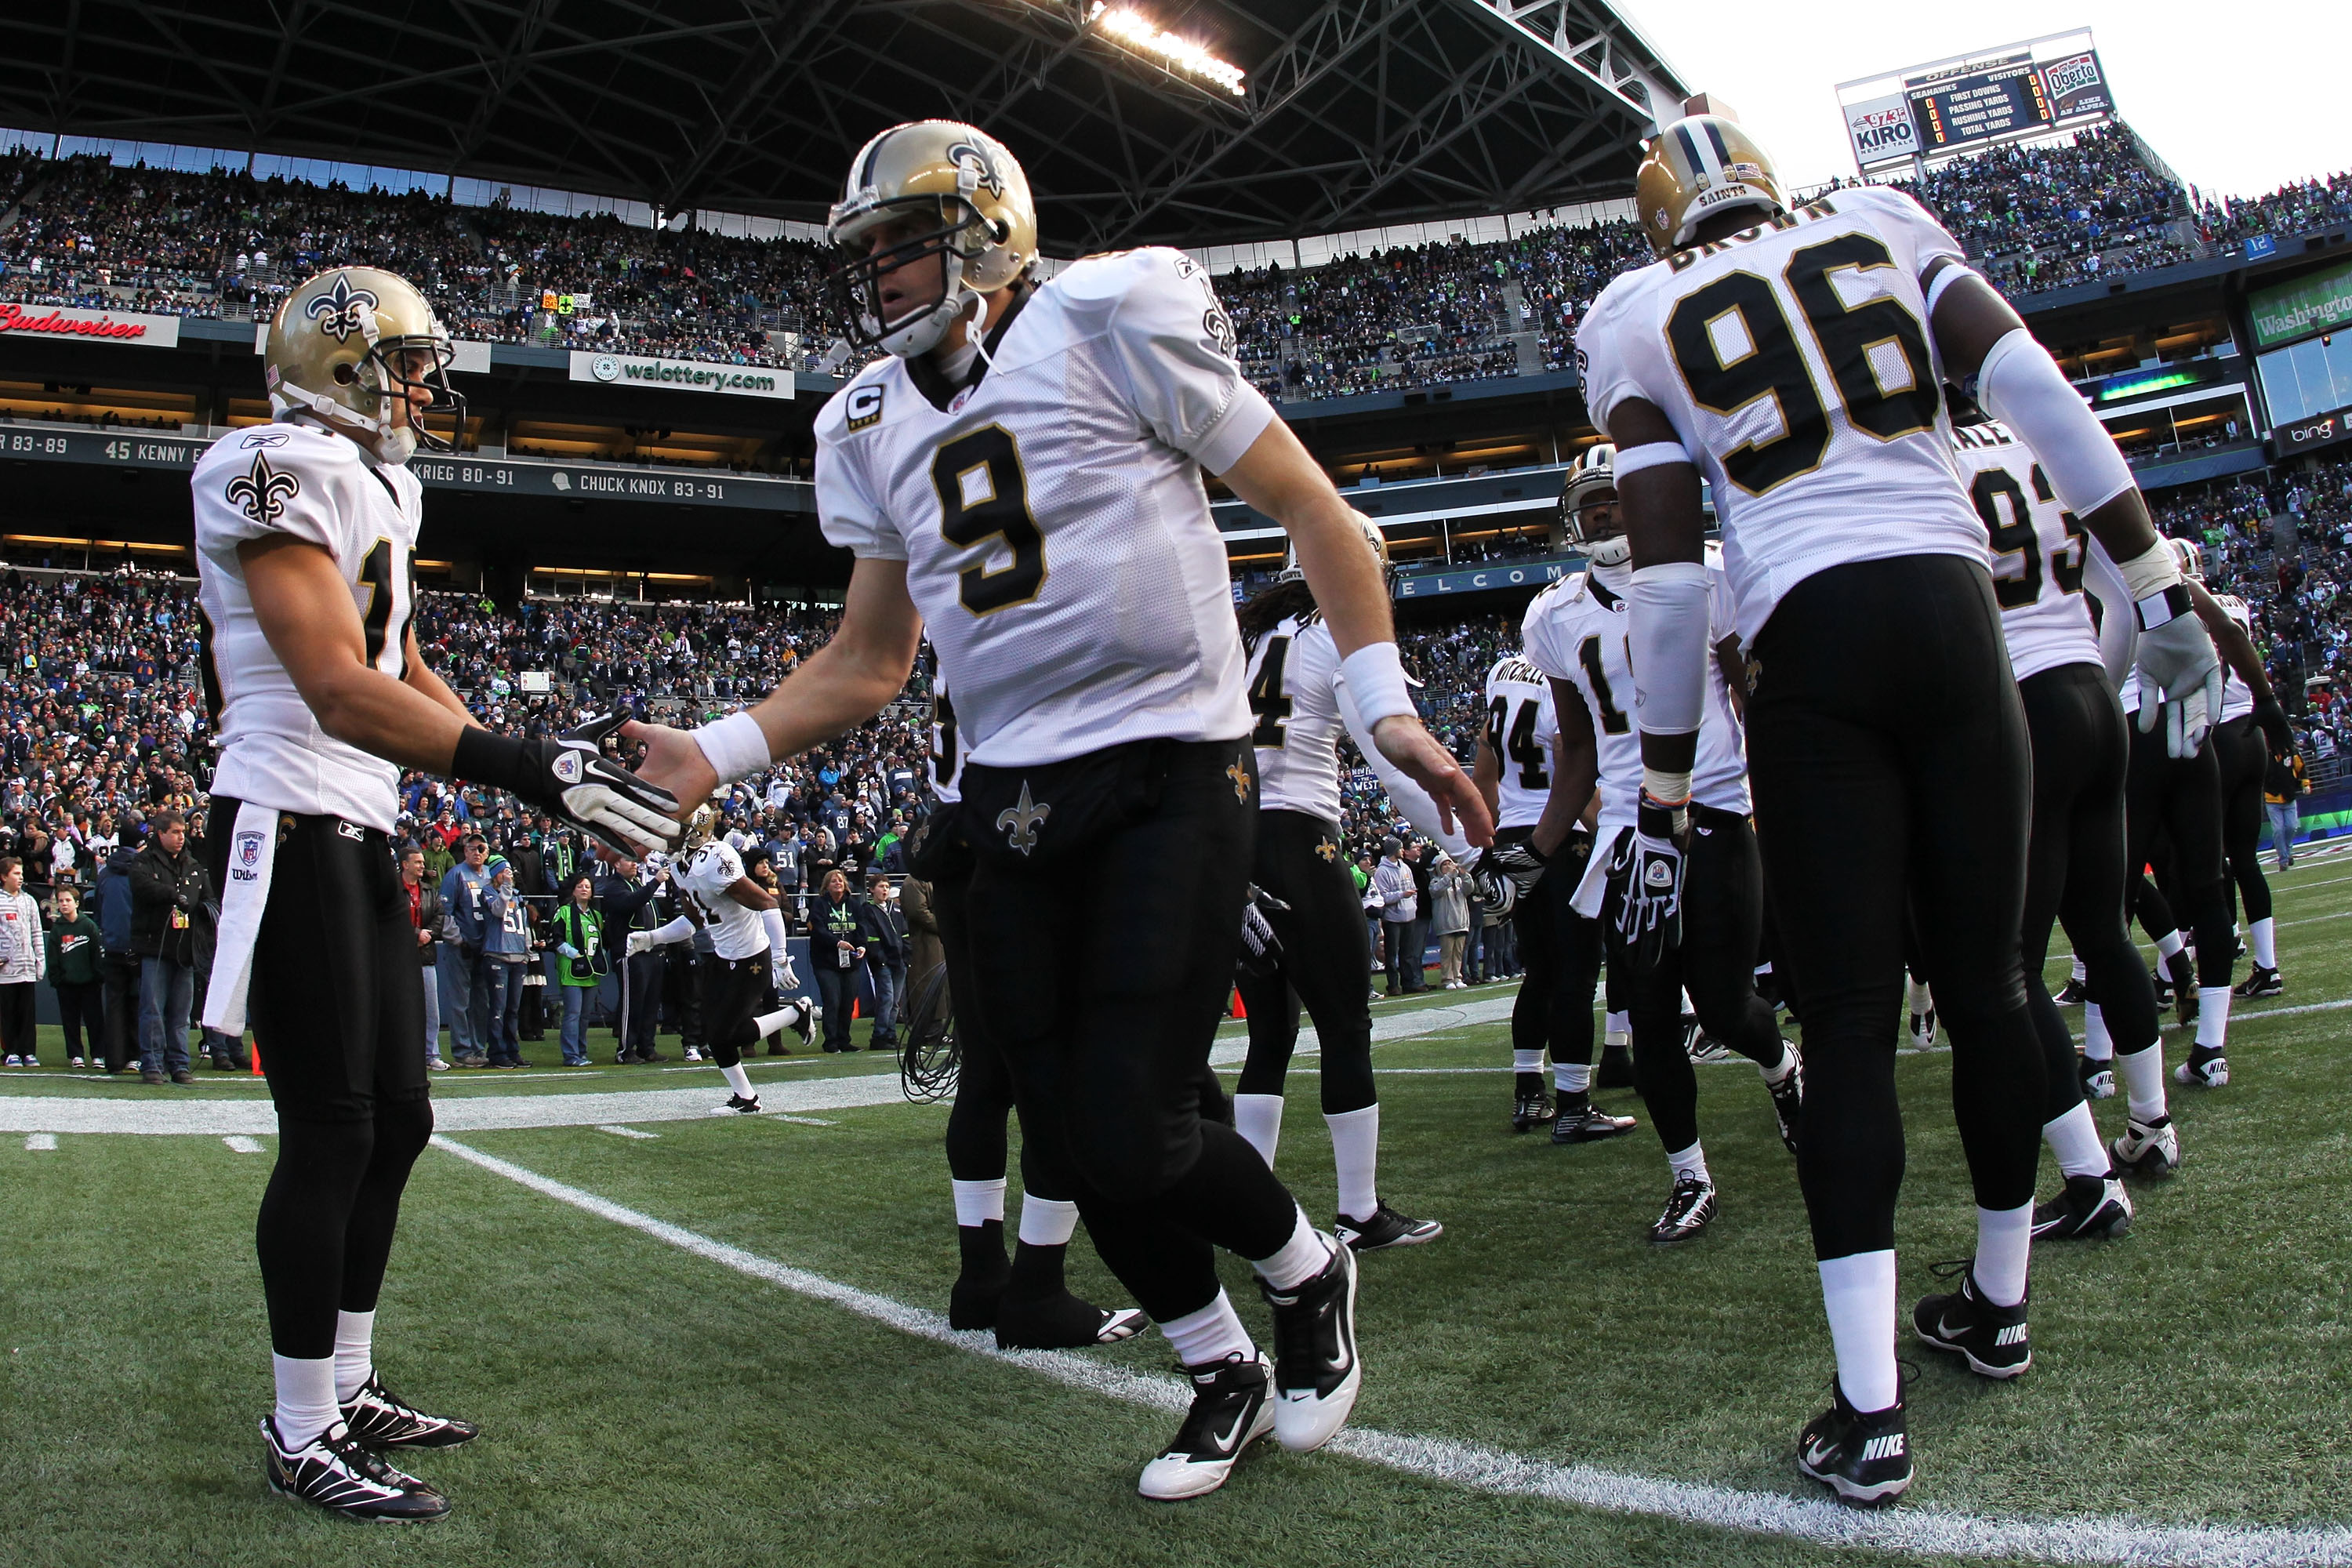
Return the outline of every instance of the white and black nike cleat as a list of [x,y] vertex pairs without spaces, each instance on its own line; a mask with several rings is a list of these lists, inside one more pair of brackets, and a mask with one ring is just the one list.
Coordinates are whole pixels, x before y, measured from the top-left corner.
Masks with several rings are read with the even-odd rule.
[[355,1397],[341,1405],[341,1415],[352,1439],[372,1450],[397,1447],[439,1448],[455,1447],[473,1440],[480,1433],[478,1425],[453,1417],[436,1416],[421,1412],[387,1390],[373,1373]]
[[2175,1067],[2172,1076],[2177,1082],[2191,1087],[2218,1088],[2226,1086],[2230,1080],[2229,1064],[2222,1049],[2198,1045],[2192,1047],[2186,1060]]
[[1711,1222],[1717,1211],[1717,1191],[1709,1179],[1687,1174],[1677,1177],[1664,1209],[1648,1229],[1648,1237],[1654,1246],[1675,1245],[1695,1237]]
[[1520,1095],[1516,1099],[1510,1127],[1515,1133],[1524,1133],[1550,1120],[1553,1113],[1552,1102],[1547,1095],[1538,1092],[1531,1095]]
[[2145,1123],[2135,1119],[2127,1121],[2126,1131],[2111,1142],[2110,1152],[2119,1166],[2140,1177],[2158,1177],[2169,1175],[2179,1168],[2182,1157],[2177,1130],[2168,1115]]
[[1923,1052],[1933,1048],[1936,1041],[1937,1012],[1932,1006],[1921,1011],[1909,1014],[1909,1043],[1911,1050]]
[[1371,1216],[1360,1221],[1340,1214],[1335,1221],[1334,1234],[1339,1242],[1359,1252],[1422,1245],[1437,1238],[1444,1230],[1441,1222],[1412,1219],[1384,1203],[1378,1203]]
[[2233,994],[2242,1000],[2282,995],[2284,991],[2283,978],[2279,970],[2257,965],[2252,969],[2247,977],[2234,988]]
[[1124,1342],[1149,1326],[1149,1320],[1139,1309],[1105,1310],[1063,1290],[1056,1294],[1034,1298],[999,1297],[992,1314],[995,1337],[999,1350],[1068,1350]]
[[2055,1004],[2062,1006],[2081,1005],[2088,999],[2085,982],[2071,976],[2061,990],[2053,999]]
[[1764,1079],[1772,1101],[1783,1145],[1792,1156],[1797,1153],[1802,1104],[1803,1075],[1802,1059],[1799,1055],[1795,1067],[1779,1081]]
[[2097,1058],[2083,1056],[2077,1058],[2079,1078],[2085,1100],[2102,1100],[2114,1097],[2116,1090],[2112,1058]]
[[271,1490],[360,1521],[416,1522],[441,1520],[452,1510],[447,1499],[417,1479],[405,1474],[353,1440],[343,1425],[338,1422],[299,1448],[288,1449],[279,1437],[273,1413],[259,1423],[267,1448],[266,1477]]
[[1858,1413],[1838,1386],[1831,1408],[1807,1425],[1800,1436],[1796,1464],[1801,1473],[1831,1488],[1841,1500],[1859,1506],[1881,1506],[1891,1502],[1910,1486],[1915,1473],[1908,1449],[1905,1407],[1901,1400],[1883,1411]]
[[1277,1290],[1261,1278],[1258,1287],[1274,1311],[1275,1425],[1281,1445],[1291,1452],[1307,1452],[1322,1447],[1346,1424],[1362,1381],[1355,1323],[1358,1267],[1353,1248],[1334,1245],[1332,1257],[1320,1273],[1289,1291]]
[[1687,1048],[1689,1058],[1695,1065],[1706,1065],[1731,1060],[1736,1054],[1730,1047],[1701,1030],[1691,1041]]
[[1602,1141],[1624,1135],[1638,1125],[1636,1118],[1609,1114],[1592,1106],[1586,1095],[1565,1096],[1559,1101],[1549,1139],[1556,1146]]
[[748,1097],[738,1094],[730,1094],[730,1100],[714,1113],[756,1113],[764,1110],[757,1094]]
[[1988,1378],[2005,1380],[2020,1375],[2029,1368],[2032,1361],[2027,1315],[2030,1293],[2012,1307],[2000,1307],[1984,1300],[1976,1288],[1972,1259],[1934,1266],[1937,1278],[1959,1277],[1958,1290],[1924,1296],[1914,1308],[1913,1321],[1916,1335],[1929,1347],[1963,1355],[1970,1370]]
[[1222,1362],[1183,1369],[1193,1384],[1193,1402],[1171,1446],[1145,1467],[1137,1485],[1140,1496],[1156,1500],[1179,1500],[1206,1494],[1223,1486],[1245,1447],[1275,1429],[1272,1370],[1262,1353],[1254,1352],[1246,1356],[1235,1352]]
[[814,1039],[818,1022],[822,1015],[822,1007],[814,1002],[803,998],[799,1000],[797,1016],[789,1026],[804,1047]]
[[2133,1208],[2122,1183],[2112,1170],[2102,1176],[2068,1175],[2060,1193],[2050,1201],[2037,1205],[2032,1213],[2032,1237],[2035,1240],[2092,1239],[2118,1237],[2127,1232],[2133,1218]]

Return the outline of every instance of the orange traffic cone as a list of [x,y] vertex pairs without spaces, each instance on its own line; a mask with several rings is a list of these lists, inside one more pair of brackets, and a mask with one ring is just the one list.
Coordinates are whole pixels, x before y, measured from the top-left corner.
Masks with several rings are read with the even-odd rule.
[[1233,993],[1229,1009],[1229,1016],[1234,1019],[1245,1020],[1247,1016],[1245,1007],[1236,986]]

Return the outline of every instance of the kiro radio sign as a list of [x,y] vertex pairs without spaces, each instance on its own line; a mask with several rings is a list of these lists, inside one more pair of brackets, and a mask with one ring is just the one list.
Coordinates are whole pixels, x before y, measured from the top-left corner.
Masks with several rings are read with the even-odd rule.
[[1848,132],[1858,165],[1865,167],[1881,163],[1911,158],[1919,152],[1919,142],[1907,97],[1899,92],[1844,106]]

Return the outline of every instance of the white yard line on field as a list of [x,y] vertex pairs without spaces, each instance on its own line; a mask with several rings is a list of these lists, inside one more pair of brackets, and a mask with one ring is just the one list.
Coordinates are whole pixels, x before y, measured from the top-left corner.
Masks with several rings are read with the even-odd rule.
[[[1924,1507],[1861,1513],[1832,1502],[1616,1472],[1431,1437],[1359,1428],[1342,1431],[1330,1451],[1406,1475],[1501,1495],[1533,1497],[1589,1509],[1829,1545],[1916,1554],[2078,1563],[2184,1564],[2203,1568],[2268,1568],[2275,1563],[2352,1563],[2352,1531],[2337,1527],[2168,1526],[2123,1516],[2028,1517],[1967,1513]],[[1171,1379],[1143,1376],[1067,1352],[999,1352],[988,1333],[951,1331],[942,1316],[771,1259],[634,1210],[438,1135],[435,1146],[530,1190],[741,1274],[837,1307],[908,1334],[1024,1368],[1065,1384],[1174,1415],[1186,1406],[1185,1391]]]

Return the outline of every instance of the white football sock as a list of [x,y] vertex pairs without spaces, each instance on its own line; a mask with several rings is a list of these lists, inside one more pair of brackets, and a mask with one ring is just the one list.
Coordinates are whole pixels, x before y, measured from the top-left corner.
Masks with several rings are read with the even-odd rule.
[[336,1392],[339,1403],[348,1402],[356,1396],[373,1373],[372,1338],[375,1312],[372,1310],[362,1313],[339,1311],[334,1352]]
[[1541,1048],[1530,1049],[1515,1048],[1513,1054],[1514,1071],[1517,1073],[1540,1074],[1544,1054]]
[[1042,1198],[1024,1190],[1018,1235],[1019,1242],[1034,1247],[1065,1247],[1071,1241],[1078,1218],[1077,1206],[1074,1201]]
[[2129,1117],[2146,1124],[2169,1114],[2161,1040],[2141,1050],[2116,1058],[2126,1084]]
[[1887,1249],[1821,1260],[1818,1267],[1836,1358],[1838,1384],[1850,1405],[1859,1412],[1881,1411],[1895,1404],[1901,1393],[1895,1350],[1896,1269],[1895,1251]]
[[1324,1116],[1332,1138],[1339,1214],[1352,1220],[1369,1220],[1378,1208],[1377,1169],[1380,1131],[1380,1107],[1377,1101],[1358,1110]]
[[1232,1097],[1234,1128],[1260,1154],[1270,1169],[1274,1166],[1281,1129],[1285,1096],[1237,1093]]
[[748,1077],[748,1073],[740,1061],[736,1065],[722,1067],[722,1075],[736,1095],[745,1099],[755,1099],[756,1095]]
[[1977,1286],[1987,1300],[1999,1307],[2014,1307],[2026,1292],[2033,1205],[2030,1202],[2009,1211],[1995,1211],[1978,1207],[1979,1233],[1978,1249],[1972,1268]]
[[2196,1044],[2199,1047],[2218,1050],[2224,1047],[2232,992],[2227,985],[2219,987],[2200,987],[2199,991],[2199,1015],[2196,1026]]
[[2273,917],[2265,917],[2253,922],[2250,929],[2249,937],[2254,963],[2263,968],[2275,970],[2277,966],[2274,936],[2275,922]]
[[771,1013],[761,1015],[754,1018],[754,1026],[758,1038],[763,1038],[777,1034],[801,1016],[801,1009],[795,1005]]
[[2110,1168],[2110,1161],[2087,1102],[2078,1100],[2070,1110],[2043,1125],[2043,1138],[2063,1174],[2070,1176],[2104,1176]]
[[2093,1061],[2104,1063],[2114,1057],[2113,1040],[2105,1023],[2102,1005],[2087,1001],[2084,1005],[2084,1055]]
[[1588,1091],[1593,1070],[1590,1064],[1568,1064],[1555,1061],[1553,1068],[1556,1090],[1563,1094],[1580,1094]]
[[991,1221],[1003,1221],[1005,1206],[1006,1179],[1002,1176],[992,1180],[975,1181],[950,1180],[958,1226],[975,1227]]
[[1695,1141],[1691,1145],[1680,1151],[1667,1152],[1667,1157],[1675,1177],[1694,1176],[1702,1181],[1711,1181],[1701,1142]]
[[1916,979],[1909,979],[1906,988],[1906,1000],[1908,1011],[1915,1015],[1920,1015],[1931,1010],[1933,1006],[1932,994],[1929,984]]
[[1295,1226],[1291,1237],[1273,1256],[1253,1261],[1253,1268],[1265,1282],[1280,1291],[1294,1289],[1320,1273],[1332,1258],[1331,1244],[1314,1228],[1302,1209],[1295,1209]]
[[1771,1068],[1759,1067],[1759,1070],[1767,1084],[1776,1085],[1785,1080],[1800,1066],[1800,1059],[1794,1047],[1784,1040],[1780,1059]]
[[341,1419],[336,1388],[336,1363],[333,1356],[312,1359],[288,1358],[272,1353],[276,1399],[274,1414],[278,1438],[288,1451],[299,1449]]
[[2167,961],[2184,948],[2186,942],[2182,933],[2177,929],[2158,938],[2155,943],[2159,960]]
[[1630,1012],[1614,1011],[1604,1014],[1604,1045],[1612,1048],[1627,1047],[1630,1044]]
[[2083,959],[2077,954],[2072,961],[2070,973],[2071,979],[2077,984],[2087,982],[2087,968]]
[[1239,1319],[1225,1291],[1221,1289],[1209,1306],[1159,1325],[1184,1365],[1190,1367],[1214,1363],[1235,1352],[1246,1358],[1256,1351],[1253,1341]]

